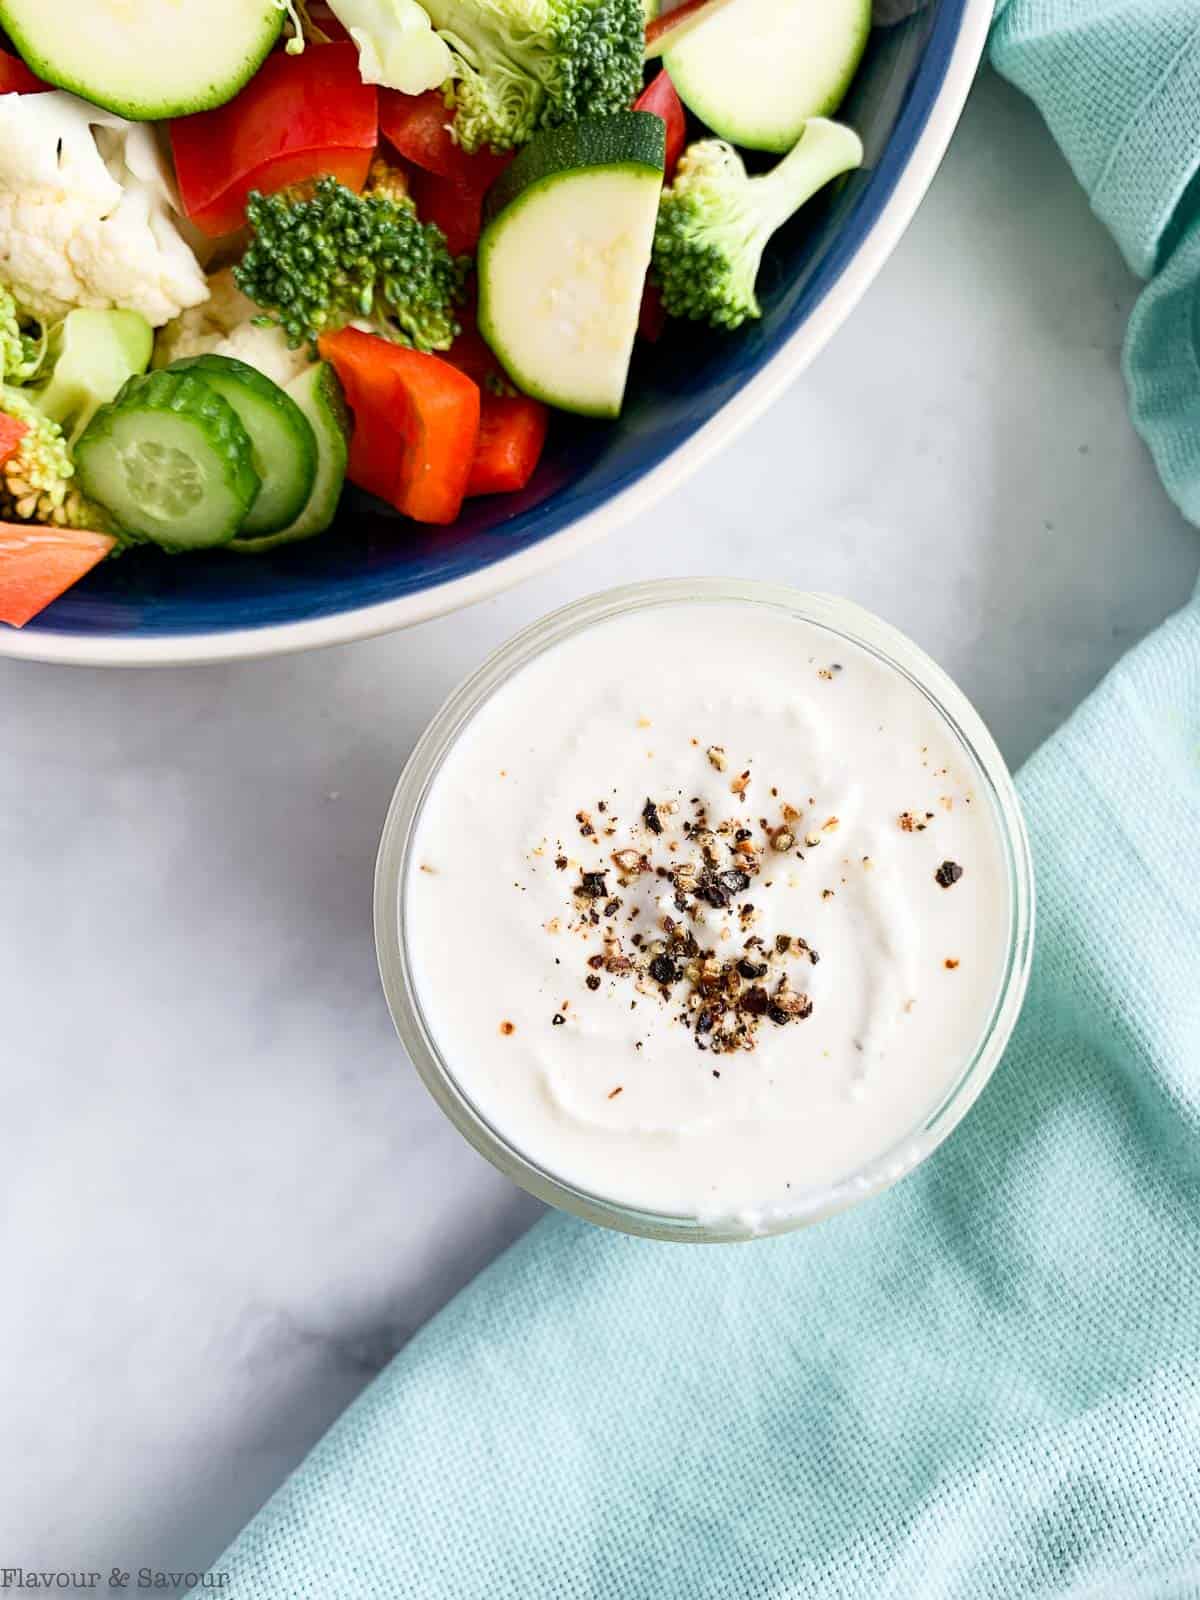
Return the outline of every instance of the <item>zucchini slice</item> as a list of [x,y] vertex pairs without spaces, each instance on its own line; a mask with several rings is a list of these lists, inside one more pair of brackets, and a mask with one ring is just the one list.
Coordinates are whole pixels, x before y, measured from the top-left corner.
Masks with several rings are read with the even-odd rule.
[[656,115],[630,111],[589,119],[541,134],[525,147],[488,192],[477,263],[479,329],[517,386],[535,398],[577,414],[612,417],[620,412],[652,243],[663,177],[664,123]]
[[27,64],[40,78],[131,120],[150,120],[186,115],[228,102],[250,80],[280,35],[286,13],[275,0],[120,0],[119,4],[82,0],[0,0],[0,23]]
[[832,115],[842,101],[865,50],[871,26],[871,0],[737,0],[702,20],[663,55],[663,61],[684,104],[724,140],[746,148],[785,153],[799,141],[807,119]]

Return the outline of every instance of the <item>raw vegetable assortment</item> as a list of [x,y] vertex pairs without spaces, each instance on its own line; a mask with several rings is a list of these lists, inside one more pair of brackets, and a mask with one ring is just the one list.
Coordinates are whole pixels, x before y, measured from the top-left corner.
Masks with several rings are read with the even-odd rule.
[[[867,44],[870,0],[688,0],[661,15],[644,0],[216,0],[128,0],[118,9],[82,0],[0,0],[0,200],[0,620],[20,626],[104,558],[139,545],[261,553],[322,533],[333,523],[346,479],[418,523],[453,524],[467,496],[521,491],[538,467],[551,407],[606,418],[620,414],[636,339],[657,339],[671,317],[729,330],[761,314],[755,284],[767,241],[817,190],[862,162],[858,136],[832,120]],[[737,148],[761,153],[751,174]]]

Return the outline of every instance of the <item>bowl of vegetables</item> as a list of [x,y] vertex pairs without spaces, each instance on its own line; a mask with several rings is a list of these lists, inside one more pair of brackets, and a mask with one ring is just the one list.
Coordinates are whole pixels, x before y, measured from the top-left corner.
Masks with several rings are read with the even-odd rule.
[[472,602],[546,566],[652,502],[756,416],[831,336],[901,236],[943,154],[983,49],[992,0],[751,0],[689,0],[658,16],[645,0],[260,0],[130,0],[118,10],[85,0],[0,0],[0,653],[69,663],[134,665],[229,659],[334,643],[404,626]]

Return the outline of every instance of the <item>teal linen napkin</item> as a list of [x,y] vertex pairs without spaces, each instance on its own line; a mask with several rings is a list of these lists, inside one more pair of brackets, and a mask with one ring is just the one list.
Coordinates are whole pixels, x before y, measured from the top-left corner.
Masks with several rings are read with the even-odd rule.
[[[348,1412],[218,1564],[233,1600],[876,1600],[1195,1600],[1200,1594],[1200,596],[1120,665],[1020,776],[1041,887],[1041,925],[1029,1002],[1010,1049],[978,1105],[949,1143],[890,1194],[803,1234],[746,1246],[702,1249],[624,1239],[557,1216],[542,1222],[434,1320]],[[1180,505],[1200,517],[1200,384],[1194,346],[1200,233],[1185,200],[1200,154],[1200,7],[1180,0],[1009,0],[993,38],[996,64],[1035,96],[1134,268],[1152,279],[1132,323],[1125,359],[1136,419]]]
[[1123,356],[1133,421],[1149,447],[1168,492],[1190,520],[1200,522],[1200,370],[1197,287],[1200,282],[1200,3],[1196,0],[999,0],[990,51],[996,68],[1037,102],[1100,218],[1109,226],[1133,272],[1151,280],[1131,318]]
[[1200,600],[1127,658],[1020,776],[1041,889],[1041,927],[1029,1002],[1007,1056],[965,1123],[930,1161],[886,1196],[802,1234],[740,1246],[692,1247],[626,1239],[559,1216],[538,1225],[420,1333],[337,1425],[220,1563],[232,1600],[1010,1600],[1183,1600],[1200,1594]]

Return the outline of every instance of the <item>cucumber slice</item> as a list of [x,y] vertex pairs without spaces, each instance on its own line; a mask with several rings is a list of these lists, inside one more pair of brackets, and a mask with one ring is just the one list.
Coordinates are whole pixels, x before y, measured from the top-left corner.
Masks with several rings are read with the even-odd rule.
[[237,359],[209,352],[177,361],[168,371],[192,372],[226,400],[237,413],[252,441],[254,466],[262,485],[241,530],[248,535],[268,534],[287,526],[303,511],[313,488],[317,462],[316,440],[309,422],[294,400],[260,371]]
[[528,394],[565,410],[610,418],[620,411],[654,233],[664,162],[664,123],[656,115],[630,111],[589,119],[541,134],[522,150],[488,192],[477,261],[479,329],[516,384]]
[[253,76],[281,33],[285,12],[275,0],[120,0],[119,4],[74,0],[0,0],[0,23],[30,68],[41,78],[131,120],[151,120],[198,112],[227,102]]
[[317,468],[313,487],[307,503],[293,523],[273,534],[256,538],[236,537],[228,548],[237,552],[257,554],[321,533],[330,526],[336,513],[345,479],[352,422],[338,377],[328,362],[315,364],[287,385],[287,392],[307,418],[316,439]]
[[74,455],[77,479],[85,495],[109,512],[122,531],[173,552],[225,544],[235,535],[255,500],[260,481],[252,463],[252,442],[233,407],[196,375],[163,371],[130,380],[113,402],[99,409],[77,443]]
[[808,119],[832,114],[842,101],[865,49],[871,25],[871,0],[736,0],[735,4],[719,8],[664,53],[663,61],[682,100],[695,115],[727,141],[747,148],[785,153],[798,142]]

